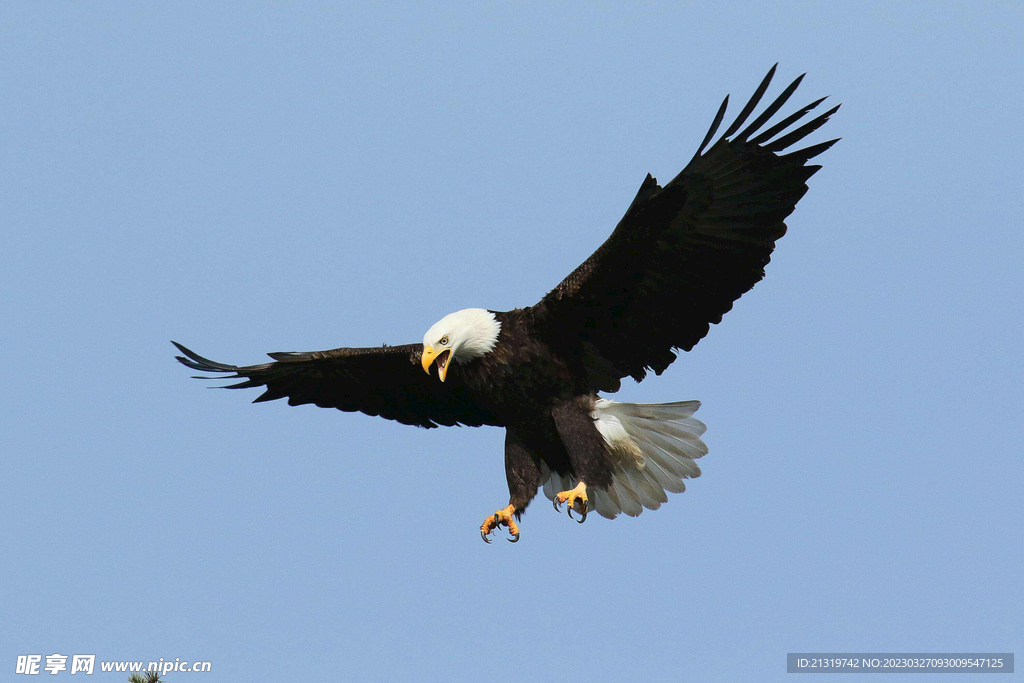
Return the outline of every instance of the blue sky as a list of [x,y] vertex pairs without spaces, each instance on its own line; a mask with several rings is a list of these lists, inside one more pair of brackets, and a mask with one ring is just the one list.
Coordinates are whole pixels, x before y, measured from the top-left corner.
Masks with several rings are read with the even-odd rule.
[[[94,653],[100,660],[211,660],[214,671],[167,680],[444,680],[783,680],[786,652],[1018,651],[1024,632],[1021,513],[1022,309],[1022,22],[1020,3],[697,3],[456,5],[436,4],[6,2],[0,15],[0,311],[4,375],[0,493],[0,668],[12,672],[17,654]],[[625,386],[617,397],[637,401],[702,400],[709,448],[700,478],[655,513],[577,526],[540,499],[523,518],[521,543],[482,544],[476,528],[506,498],[500,429],[420,430],[369,417],[277,403],[248,405],[255,393],[207,391],[173,360],[172,337],[219,361],[257,363],[264,352],[414,342],[443,314],[469,306],[503,309],[532,304],[605,240],[648,171],[666,181],[690,159],[725,93],[739,106],[774,62],[781,62],[773,93],[806,70],[794,106],[828,94],[845,105],[815,140],[841,136],[791,219],[765,278],[701,343],[660,377]]]

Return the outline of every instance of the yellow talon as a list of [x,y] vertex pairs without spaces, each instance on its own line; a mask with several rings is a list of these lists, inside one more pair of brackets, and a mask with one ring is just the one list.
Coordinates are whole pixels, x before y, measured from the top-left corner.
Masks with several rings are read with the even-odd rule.
[[490,543],[489,534],[495,529],[503,525],[508,527],[509,532],[511,536],[510,542],[518,542],[520,535],[518,527],[513,517],[515,510],[514,506],[510,504],[504,509],[495,511],[494,515],[488,517],[480,527],[481,537],[486,543]]
[[560,510],[560,505],[564,503],[568,502],[568,514],[572,518],[572,510],[575,509],[581,514],[580,524],[585,521],[588,511],[588,499],[586,493],[586,484],[581,480],[574,489],[557,493],[553,501],[553,504],[556,510]]

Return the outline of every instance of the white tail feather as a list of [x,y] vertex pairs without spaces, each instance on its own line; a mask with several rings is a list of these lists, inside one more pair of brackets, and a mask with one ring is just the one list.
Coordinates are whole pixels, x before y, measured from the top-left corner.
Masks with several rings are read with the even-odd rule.
[[[614,462],[613,483],[606,491],[588,487],[589,507],[606,518],[614,518],[621,512],[633,517],[639,515],[644,508],[655,509],[668,500],[666,492],[678,493],[685,490],[684,479],[700,477],[701,472],[695,460],[709,452],[701,437],[707,426],[691,416],[700,406],[699,401],[652,404],[621,403],[602,398],[597,400],[593,413],[595,424],[608,445]],[[578,483],[569,476],[551,472],[545,466],[542,471],[543,492],[551,500],[558,492],[572,489]]]

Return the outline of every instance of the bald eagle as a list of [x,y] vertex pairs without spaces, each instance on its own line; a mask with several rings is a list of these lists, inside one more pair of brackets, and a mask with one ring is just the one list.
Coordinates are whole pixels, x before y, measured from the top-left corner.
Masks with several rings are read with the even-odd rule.
[[699,401],[647,404],[618,403],[597,394],[617,391],[625,376],[641,382],[650,370],[659,375],[676,359],[676,350],[691,350],[746,291],[762,278],[776,241],[787,232],[784,221],[807,190],[806,181],[821,167],[806,163],[837,142],[833,140],[782,153],[824,124],[839,106],[793,127],[826,98],[819,99],[763,130],[800,84],[802,74],[742,130],[776,73],[774,65],[732,124],[710,147],[727,109],[727,96],[693,158],[676,177],[662,187],[649,174],[610,237],[582,264],[534,306],[501,312],[476,308],[450,313],[428,329],[421,344],[268,354],[273,362],[244,366],[216,363],[178,344],[177,360],[190,368],[218,375],[199,379],[243,379],[224,388],[265,388],[255,402],[287,398],[289,406],[305,404],[360,412],[426,428],[460,425],[504,427],[509,505],[486,517],[479,530],[485,542],[496,528],[506,526],[513,542],[520,538],[518,522],[538,489],[582,523],[590,510],[612,519],[621,512],[634,517],[667,501],[667,492],[683,492],[685,479],[701,475],[696,460],[708,451],[701,438],[706,426],[693,417]]

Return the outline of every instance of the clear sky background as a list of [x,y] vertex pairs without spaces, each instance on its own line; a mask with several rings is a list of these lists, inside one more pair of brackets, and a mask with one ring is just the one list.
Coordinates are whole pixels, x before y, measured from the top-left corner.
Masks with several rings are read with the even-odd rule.
[[[168,675],[167,680],[566,681],[781,680],[789,651],[1022,651],[1022,325],[1024,9],[1020,3],[610,3],[604,4],[132,3],[7,1],[0,10],[0,346],[4,361],[0,422],[0,671],[14,672],[16,654],[91,653],[102,659],[210,660],[213,673]],[[257,392],[208,391],[173,359],[173,338],[216,360],[253,364],[264,352],[414,342],[443,314],[472,305],[501,310],[534,303],[605,240],[648,171],[667,181],[691,158],[725,93],[733,94],[733,115],[776,60],[781,64],[771,95],[806,70],[793,107],[828,94],[845,105],[813,142],[841,135],[793,216],[763,281],[701,343],[660,377],[625,386],[617,397],[637,401],[702,400],[708,447],[703,476],[655,513],[576,525],[541,498],[523,518],[521,543],[481,543],[477,530],[486,513],[506,504],[501,429],[416,429],[361,415],[274,403],[249,406]]]

